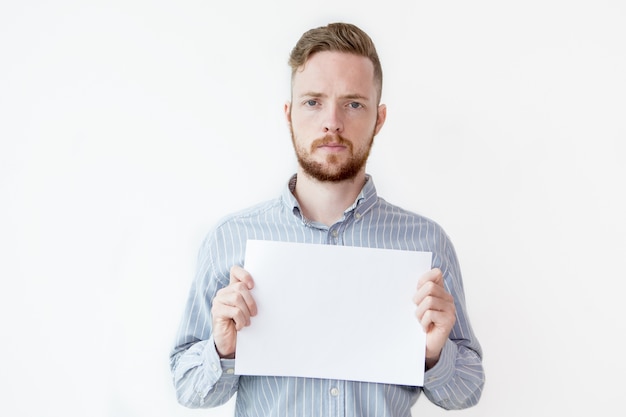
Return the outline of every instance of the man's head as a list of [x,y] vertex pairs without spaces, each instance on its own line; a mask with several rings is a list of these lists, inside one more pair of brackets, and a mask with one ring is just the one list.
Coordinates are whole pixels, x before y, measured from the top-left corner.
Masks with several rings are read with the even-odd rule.
[[372,62],[374,70],[374,79],[376,84],[377,94],[377,105],[380,101],[382,93],[382,83],[383,77],[381,64],[374,44],[371,38],[362,30],[353,24],[343,23],[332,23],[325,26],[316,28],[308,31],[303,34],[291,52],[289,59],[289,64],[292,70],[292,82],[295,75],[299,68],[303,67],[309,58],[315,53],[324,51],[339,52],[347,53],[365,57]]
[[382,72],[376,51],[370,37],[353,25],[338,23],[305,32],[293,50],[289,62],[292,68],[292,99],[285,106],[285,113],[290,126],[294,146],[300,167],[303,173],[316,180],[324,182],[338,182],[362,177],[365,172],[365,166],[374,138],[384,123],[386,116],[386,107],[380,103]]

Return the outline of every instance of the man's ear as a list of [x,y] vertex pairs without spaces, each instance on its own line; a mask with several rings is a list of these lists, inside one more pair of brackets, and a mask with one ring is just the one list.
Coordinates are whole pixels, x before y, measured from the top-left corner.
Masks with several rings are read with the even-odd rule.
[[291,124],[291,102],[286,102],[284,106],[284,111],[286,120],[288,124]]
[[386,119],[386,105],[382,104],[378,106],[377,113],[377,118],[374,133],[376,136],[381,129]]

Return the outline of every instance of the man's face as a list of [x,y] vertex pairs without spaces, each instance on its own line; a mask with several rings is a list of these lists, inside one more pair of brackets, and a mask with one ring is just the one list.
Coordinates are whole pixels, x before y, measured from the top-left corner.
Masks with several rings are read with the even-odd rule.
[[285,105],[285,113],[290,126],[292,138],[298,161],[304,173],[319,181],[337,182],[352,179],[365,171],[365,165],[375,136],[383,125],[387,111],[384,105],[378,106],[378,100],[374,77],[373,65],[368,58],[346,53],[324,51],[316,53],[310,57],[303,67],[296,71],[292,83],[292,102]]

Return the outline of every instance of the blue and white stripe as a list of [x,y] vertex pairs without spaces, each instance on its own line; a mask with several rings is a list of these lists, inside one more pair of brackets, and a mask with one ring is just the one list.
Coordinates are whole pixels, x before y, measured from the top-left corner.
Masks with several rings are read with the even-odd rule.
[[[211,407],[224,404],[237,392],[236,416],[408,416],[421,391],[434,403],[446,409],[466,408],[478,403],[484,383],[480,346],[471,328],[467,315],[461,275],[455,251],[448,237],[440,226],[431,220],[392,205],[378,197],[370,176],[355,204],[345,211],[343,219],[329,227],[304,219],[292,192],[296,179],[295,175],[280,197],[224,218],[206,238],[199,252],[197,271],[170,360],[177,397],[180,403],[190,408]],[[233,374],[235,360],[221,360],[216,352],[211,334],[211,303],[217,291],[229,283],[229,272],[232,265],[243,265],[247,239],[268,240],[433,252],[433,266],[443,270],[446,289],[455,297],[457,320],[437,365],[426,372],[424,387],[413,387],[346,381],[285,377],[238,376]],[[375,328],[371,336],[376,337]]]

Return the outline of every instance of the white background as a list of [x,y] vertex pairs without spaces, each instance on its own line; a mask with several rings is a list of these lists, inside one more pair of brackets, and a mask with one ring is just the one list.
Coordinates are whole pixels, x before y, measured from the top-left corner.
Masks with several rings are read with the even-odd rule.
[[[334,1],[211,2],[207,1],[1,1],[0,12],[0,342],[0,414],[14,416],[230,416],[233,404],[208,412],[187,410],[177,404],[169,377],[168,356],[189,288],[201,239],[220,216],[277,195],[296,166],[281,108],[289,94],[288,53],[304,30],[338,20],[354,22],[374,37],[383,63],[388,120],[375,144],[369,167],[381,197],[441,222],[454,241],[461,261],[472,323],[484,349],[487,383],[481,403],[458,416],[621,415],[624,383],[623,261],[626,248],[624,185],[626,177],[626,3],[619,1]],[[414,408],[415,416],[445,414],[422,397]]]

